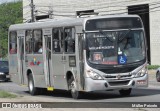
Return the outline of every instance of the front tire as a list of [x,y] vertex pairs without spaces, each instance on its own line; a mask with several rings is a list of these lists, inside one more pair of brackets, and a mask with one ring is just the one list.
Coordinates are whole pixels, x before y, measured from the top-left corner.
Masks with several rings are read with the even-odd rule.
[[121,96],[129,96],[131,93],[132,89],[130,87],[129,89],[125,89],[119,90],[119,92]]
[[28,83],[29,93],[32,95],[37,95],[38,93],[38,88],[36,88],[34,84],[34,80],[31,72],[28,77]]
[[157,72],[156,74],[156,78],[157,82],[160,82],[160,72]]
[[71,92],[72,97],[75,99],[80,99],[81,95],[80,91],[77,90],[77,87],[76,82],[73,76],[68,80],[68,82],[69,88]]

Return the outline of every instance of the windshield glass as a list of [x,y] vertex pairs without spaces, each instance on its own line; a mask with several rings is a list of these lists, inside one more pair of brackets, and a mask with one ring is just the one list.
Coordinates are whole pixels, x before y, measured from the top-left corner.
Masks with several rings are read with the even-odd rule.
[[0,68],[8,68],[8,62],[6,61],[0,61]]
[[94,64],[102,64],[111,65],[122,64],[126,64],[140,61],[145,59],[145,51],[144,38],[143,31],[141,30],[125,30],[121,31],[108,31],[90,32],[86,33],[87,51],[87,57],[88,61]]

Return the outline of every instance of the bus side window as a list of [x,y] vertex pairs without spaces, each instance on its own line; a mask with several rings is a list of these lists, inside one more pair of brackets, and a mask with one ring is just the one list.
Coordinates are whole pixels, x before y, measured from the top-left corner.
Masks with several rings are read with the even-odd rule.
[[64,38],[65,42],[65,52],[75,52],[75,35],[74,31],[75,33],[74,28],[67,28],[64,30],[65,36]]
[[61,52],[62,51],[61,47],[62,49],[62,45],[61,42],[62,44],[61,39],[62,41],[61,37],[63,37],[62,30],[63,29],[58,28],[60,29],[53,29],[53,52]]
[[17,33],[15,32],[11,32],[10,34],[9,47],[10,54],[16,54],[17,52]]
[[40,30],[34,30],[34,40],[33,38],[34,41],[33,42],[34,46],[33,44],[34,48],[34,53],[41,53],[41,55],[43,51],[42,48],[43,44],[42,43],[42,31]]
[[31,30],[27,30],[26,33],[26,39],[25,50],[27,54],[33,53],[32,52],[32,48],[33,50],[32,45],[32,31]]

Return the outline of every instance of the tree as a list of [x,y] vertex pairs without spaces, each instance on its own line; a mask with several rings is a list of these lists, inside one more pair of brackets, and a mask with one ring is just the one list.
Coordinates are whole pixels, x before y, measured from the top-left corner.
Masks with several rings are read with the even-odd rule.
[[23,21],[23,12],[22,1],[17,1],[19,2],[15,2],[5,3],[0,5],[0,54],[2,57],[6,57],[8,52],[8,30],[10,25],[13,24],[22,23]]

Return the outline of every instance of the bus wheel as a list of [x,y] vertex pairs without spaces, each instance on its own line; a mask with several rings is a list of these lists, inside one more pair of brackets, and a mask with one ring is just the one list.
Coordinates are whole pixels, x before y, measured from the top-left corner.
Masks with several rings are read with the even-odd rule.
[[29,74],[28,81],[28,85],[29,91],[31,95],[36,95],[38,91],[37,92],[38,89],[34,86],[34,82],[32,74],[33,73]]
[[71,94],[74,99],[79,99],[80,97],[80,92],[78,91],[77,90],[76,82],[75,81],[73,75],[68,81],[70,92],[71,90]]
[[129,96],[131,94],[131,90],[132,90],[130,87],[129,89],[125,89],[119,90],[120,95],[123,96]]

